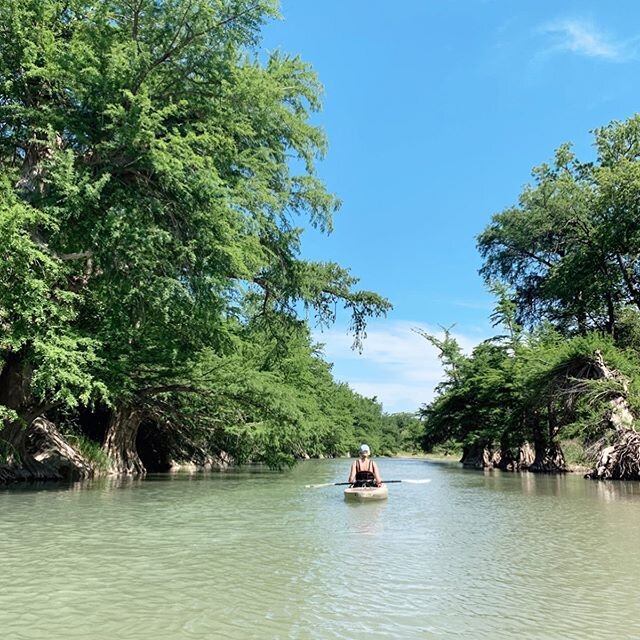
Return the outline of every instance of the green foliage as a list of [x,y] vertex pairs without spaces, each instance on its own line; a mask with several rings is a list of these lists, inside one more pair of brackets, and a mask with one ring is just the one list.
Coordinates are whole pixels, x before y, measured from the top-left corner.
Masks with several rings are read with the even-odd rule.
[[615,339],[616,343],[620,348],[629,350],[640,354],[640,312],[632,307],[626,307],[619,310],[617,319]]
[[[610,401],[617,397],[624,397],[632,410],[637,413],[640,408],[640,363],[632,353],[618,348],[611,339],[591,332],[585,336],[577,336],[567,341],[561,339],[538,346],[530,356],[536,360],[530,364],[528,382],[530,401],[535,400],[539,406],[538,411],[547,413],[547,419],[554,424],[553,436],[561,432],[564,438],[575,437],[587,445],[603,437],[606,431],[606,417],[611,410]],[[598,352],[609,368],[622,376],[615,379],[602,379],[596,361]]]
[[444,338],[440,339],[435,335],[429,333],[418,328],[413,330],[423,337],[435,347],[439,350],[438,356],[443,365],[444,371],[447,377],[444,384],[455,383],[459,377],[459,369],[465,361],[461,348],[451,333],[451,327],[446,328],[442,327],[444,334]]
[[489,443],[504,438],[506,424],[519,424],[522,405],[522,393],[515,370],[515,362],[505,345],[486,341],[477,346],[469,357],[460,355],[455,371],[451,371],[439,389],[440,393],[432,404],[422,409],[421,414],[425,424],[424,448],[429,452],[436,445],[449,441],[465,443],[480,442]]
[[569,440],[562,440],[560,444],[566,460],[570,466],[592,467],[595,461],[595,456],[590,450],[585,447],[580,439],[571,439]]
[[[608,337],[593,333],[568,339],[546,325],[533,333],[519,332],[516,344],[508,335],[486,341],[477,346],[471,355],[459,358],[455,371],[451,369],[435,400],[420,411],[426,427],[423,445],[427,451],[436,450],[445,443],[458,443],[464,446],[479,444],[514,450],[527,441],[536,443],[540,446],[550,445],[559,436],[588,444],[604,436],[610,399],[622,394],[636,412],[640,407],[640,363],[632,352],[622,350]],[[624,379],[602,380],[595,354],[600,354],[609,367],[621,373]]]
[[110,461],[107,455],[100,445],[82,434],[66,434],[66,438],[97,471],[107,471],[110,467]]
[[423,437],[424,426],[415,413],[400,412],[402,413],[390,414],[384,416],[384,431],[387,451],[391,452],[398,451],[409,453],[414,453],[420,451]]
[[391,305],[375,292],[357,290],[357,278],[338,264],[306,261],[301,255],[299,220],[328,232],[340,202],[317,177],[316,164],[326,151],[328,141],[311,117],[320,109],[321,86],[312,68],[296,56],[259,50],[260,27],[277,14],[273,0],[123,1],[10,0],[0,4],[0,272],[0,382],[10,390],[0,400],[5,426],[10,412],[22,421],[50,408],[102,405],[136,407],[145,418],[168,426],[174,447],[229,448],[240,459],[262,459],[278,467],[304,454],[345,453],[358,433],[369,433],[368,418],[379,422],[381,410],[332,380],[329,365],[317,357],[299,312],[306,309],[320,326],[333,322],[339,305],[351,315],[355,346],[361,345],[368,317],[384,315]]
[[[447,333],[443,342],[425,335],[440,350],[446,374],[435,401],[421,411],[425,424],[424,446],[429,450],[446,442],[487,445],[513,450],[527,440],[540,449],[553,445],[559,437],[567,443],[572,460],[586,462],[592,455],[591,445],[606,439],[612,399],[624,399],[633,412],[640,416],[640,297],[637,284],[640,272],[640,114],[622,122],[615,122],[594,131],[597,159],[593,162],[581,162],[567,144],[559,147],[551,164],[543,164],[533,169],[533,183],[524,189],[517,204],[497,214],[478,238],[478,248],[484,261],[481,272],[498,301],[491,319],[508,332],[479,345],[470,356],[464,356]],[[603,378],[602,364],[615,373],[613,377]]]
[[572,333],[593,330],[615,335],[620,316],[630,307],[640,311],[640,294],[636,284],[639,275],[640,231],[637,202],[640,191],[640,166],[637,150],[640,146],[640,115],[635,115],[624,122],[615,122],[595,131],[596,162],[585,163],[578,160],[567,144],[558,148],[552,165],[543,164],[533,170],[534,183],[524,189],[517,205],[495,215],[492,222],[478,238],[478,246],[485,263],[480,272],[489,280],[496,279],[511,287],[519,318],[531,326],[541,321],[551,321],[561,332]]
[[[6,358],[12,353],[18,353],[36,370],[33,379],[33,395],[50,403],[62,402],[74,406],[105,388],[96,380],[92,370],[97,360],[97,342],[76,325],[79,295],[69,287],[69,272],[64,262],[56,259],[38,237],[42,230],[57,228],[57,223],[49,216],[21,201],[11,188],[6,176],[0,176],[0,302],[0,371]],[[17,407],[5,407],[4,411],[15,411]]]

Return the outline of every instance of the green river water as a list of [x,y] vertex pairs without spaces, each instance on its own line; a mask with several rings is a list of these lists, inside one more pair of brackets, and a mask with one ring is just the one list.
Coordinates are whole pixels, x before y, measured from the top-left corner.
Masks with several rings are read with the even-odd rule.
[[217,474],[154,476],[142,481],[102,480],[70,487],[57,486],[0,492],[0,639],[5,640],[120,640],[243,639],[426,638],[640,638],[640,484],[591,482],[578,477],[467,471],[453,464],[382,458],[379,462],[384,478],[432,478],[428,485],[391,484],[389,501],[366,504],[345,503],[340,487],[305,489],[304,484],[345,480],[349,464],[347,460],[310,461],[282,474],[258,470]]

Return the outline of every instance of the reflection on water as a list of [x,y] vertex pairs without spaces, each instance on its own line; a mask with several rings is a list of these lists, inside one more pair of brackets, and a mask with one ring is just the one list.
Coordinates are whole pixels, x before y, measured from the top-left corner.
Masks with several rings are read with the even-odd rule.
[[380,460],[386,478],[432,478],[430,485],[391,484],[389,501],[362,503],[344,501],[341,488],[304,489],[305,484],[340,481],[348,470],[348,461],[311,461],[281,475],[260,468],[212,474],[158,475],[145,480],[106,478],[63,487],[52,485],[0,493],[0,638],[7,639],[177,640],[191,638],[374,638],[640,638],[640,562],[636,533],[640,524],[640,483],[590,482],[574,475],[552,476],[461,470],[457,465],[428,463],[418,460]]
[[614,502],[627,499],[634,501],[640,499],[640,482],[601,481],[590,483],[593,487],[589,487],[597,497],[607,502]]
[[345,518],[347,529],[350,533],[358,535],[375,535],[382,532],[383,526],[383,515],[387,505],[387,501],[376,501],[362,502],[351,500],[346,500],[345,505],[346,509]]

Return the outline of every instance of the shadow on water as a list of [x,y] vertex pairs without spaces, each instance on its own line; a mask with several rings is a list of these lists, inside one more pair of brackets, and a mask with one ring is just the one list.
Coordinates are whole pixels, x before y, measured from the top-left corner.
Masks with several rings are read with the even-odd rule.
[[130,489],[141,487],[146,480],[144,477],[125,477],[105,476],[103,477],[72,482],[54,481],[39,481],[15,483],[1,488],[0,493],[8,494],[19,493],[48,492],[52,493],[71,492],[77,492],[89,490],[115,490]]
[[0,485],[0,495],[10,493],[47,492],[74,492],[86,490],[113,490],[136,489],[151,483],[215,481],[228,482],[252,479],[280,479],[288,477],[289,471],[277,471],[261,464],[255,464],[224,470],[181,469],[167,472],[149,473],[144,476],[115,476],[107,475],[79,481],[71,481],[57,480],[16,482],[6,485]]

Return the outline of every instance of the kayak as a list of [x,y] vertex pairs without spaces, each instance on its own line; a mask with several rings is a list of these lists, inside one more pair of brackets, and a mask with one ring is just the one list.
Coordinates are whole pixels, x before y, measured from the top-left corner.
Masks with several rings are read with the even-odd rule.
[[344,490],[344,497],[348,500],[366,501],[375,500],[383,500],[388,498],[388,490],[387,486],[383,484],[381,487],[349,487]]

